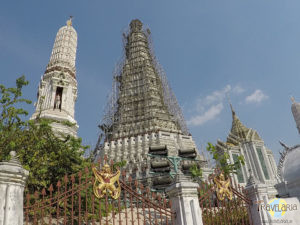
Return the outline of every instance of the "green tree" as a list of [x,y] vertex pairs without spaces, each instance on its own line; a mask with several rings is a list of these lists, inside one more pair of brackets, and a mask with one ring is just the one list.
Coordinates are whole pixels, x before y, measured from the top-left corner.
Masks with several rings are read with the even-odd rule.
[[208,143],[207,148],[206,146],[207,151],[211,154],[213,158],[216,162],[216,168],[217,168],[224,172],[225,177],[229,177],[227,176],[231,173],[237,173],[237,170],[241,168],[241,165],[244,165],[244,158],[241,154],[234,163],[230,163],[230,157],[228,152],[226,151],[221,154],[221,153],[217,151],[214,145],[210,143]]
[[191,175],[191,176],[195,181],[200,182],[202,177],[202,169],[200,168],[199,167],[197,164],[193,164],[189,169],[189,171]]
[[38,117],[36,120],[26,120],[25,118],[29,113],[22,108],[22,104],[31,104],[31,101],[22,97],[22,88],[28,84],[24,75],[16,80],[16,87],[12,88],[7,88],[0,83],[0,157],[0,161],[9,160],[9,151],[16,151],[19,159],[25,169],[30,171],[27,184],[30,191],[36,190],[40,190],[44,187],[49,187],[50,184],[56,184],[58,180],[62,179],[65,174],[72,174],[77,172],[90,165],[91,161],[89,158],[85,159],[83,155],[88,146],[83,146],[81,138],[77,138],[69,136],[58,136],[53,133],[51,126],[52,121]]

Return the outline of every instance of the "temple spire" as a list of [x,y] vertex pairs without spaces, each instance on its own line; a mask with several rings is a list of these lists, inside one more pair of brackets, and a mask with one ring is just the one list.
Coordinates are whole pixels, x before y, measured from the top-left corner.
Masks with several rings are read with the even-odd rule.
[[[38,90],[36,108],[35,112],[30,119],[34,119],[38,117],[45,118],[53,120],[52,127],[55,132],[69,135],[76,136],[78,127],[75,117],[75,104],[77,96],[77,91],[76,70],[75,66],[77,42],[77,35],[76,31],[72,26],[72,18],[71,16],[66,25],[60,28],[57,33],[48,65],[44,74],[41,79]],[[67,124],[72,124],[75,126],[67,126]]]

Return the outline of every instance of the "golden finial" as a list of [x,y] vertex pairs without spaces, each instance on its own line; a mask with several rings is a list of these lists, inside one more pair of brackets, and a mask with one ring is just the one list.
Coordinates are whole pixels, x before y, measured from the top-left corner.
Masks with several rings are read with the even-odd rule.
[[67,20],[67,26],[72,26],[72,22],[73,16],[70,16],[69,20]]

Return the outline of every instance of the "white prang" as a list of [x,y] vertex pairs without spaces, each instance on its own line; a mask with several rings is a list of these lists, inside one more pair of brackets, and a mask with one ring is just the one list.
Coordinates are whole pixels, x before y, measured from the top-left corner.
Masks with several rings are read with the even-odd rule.
[[53,120],[52,124],[51,124],[54,131],[59,134],[77,136],[78,125],[74,117],[75,111],[75,104],[77,97],[77,91],[76,70],[75,66],[77,42],[77,34],[75,30],[72,26],[72,22],[71,19],[67,21],[67,25],[60,28],[56,36],[56,37],[50,59],[45,72],[41,79],[38,90],[35,114],[32,115],[31,119],[35,119],[39,116],[45,118]]

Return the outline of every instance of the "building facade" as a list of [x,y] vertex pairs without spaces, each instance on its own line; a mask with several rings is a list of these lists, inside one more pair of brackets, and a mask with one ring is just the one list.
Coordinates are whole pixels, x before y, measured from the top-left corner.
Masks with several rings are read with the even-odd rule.
[[37,96],[37,101],[35,104],[36,110],[30,119],[35,119],[38,117],[48,119],[52,121],[52,128],[55,133],[59,134],[77,136],[78,125],[74,117],[75,111],[75,104],[77,97],[77,92],[76,69],[75,65],[77,45],[77,34],[72,25],[72,19],[70,18],[67,22],[66,26],[61,27],[57,33],[49,62],[39,84]]
[[195,163],[202,165],[206,163],[205,159],[200,155],[192,137],[188,132],[186,125],[174,94],[168,85],[166,78],[153,53],[151,46],[150,29],[144,29],[141,21],[137,20],[133,20],[130,24],[130,28],[128,32],[123,34],[124,48],[124,58],[119,68],[115,73],[113,79],[113,88],[108,106],[101,125],[100,126],[103,132],[102,136],[106,140],[97,144],[98,157],[102,157],[105,155],[117,162],[127,160],[127,169],[134,179],[143,179],[147,181],[151,187],[158,189],[166,187],[171,183],[175,173],[188,171],[190,166]]
[[241,168],[236,172],[238,173],[232,175],[235,182],[242,186],[246,186],[248,180],[251,172],[255,178],[262,183],[266,184],[268,187],[268,196],[273,197],[278,193],[274,187],[277,182],[277,176],[276,163],[272,151],[265,146],[264,142],[255,130],[248,128],[240,121],[231,105],[232,115],[232,127],[226,142],[218,140],[216,146],[219,154],[223,154],[224,152],[228,152],[230,156],[230,163],[234,163],[238,158],[239,156],[243,156],[245,161],[245,165],[241,165]]

